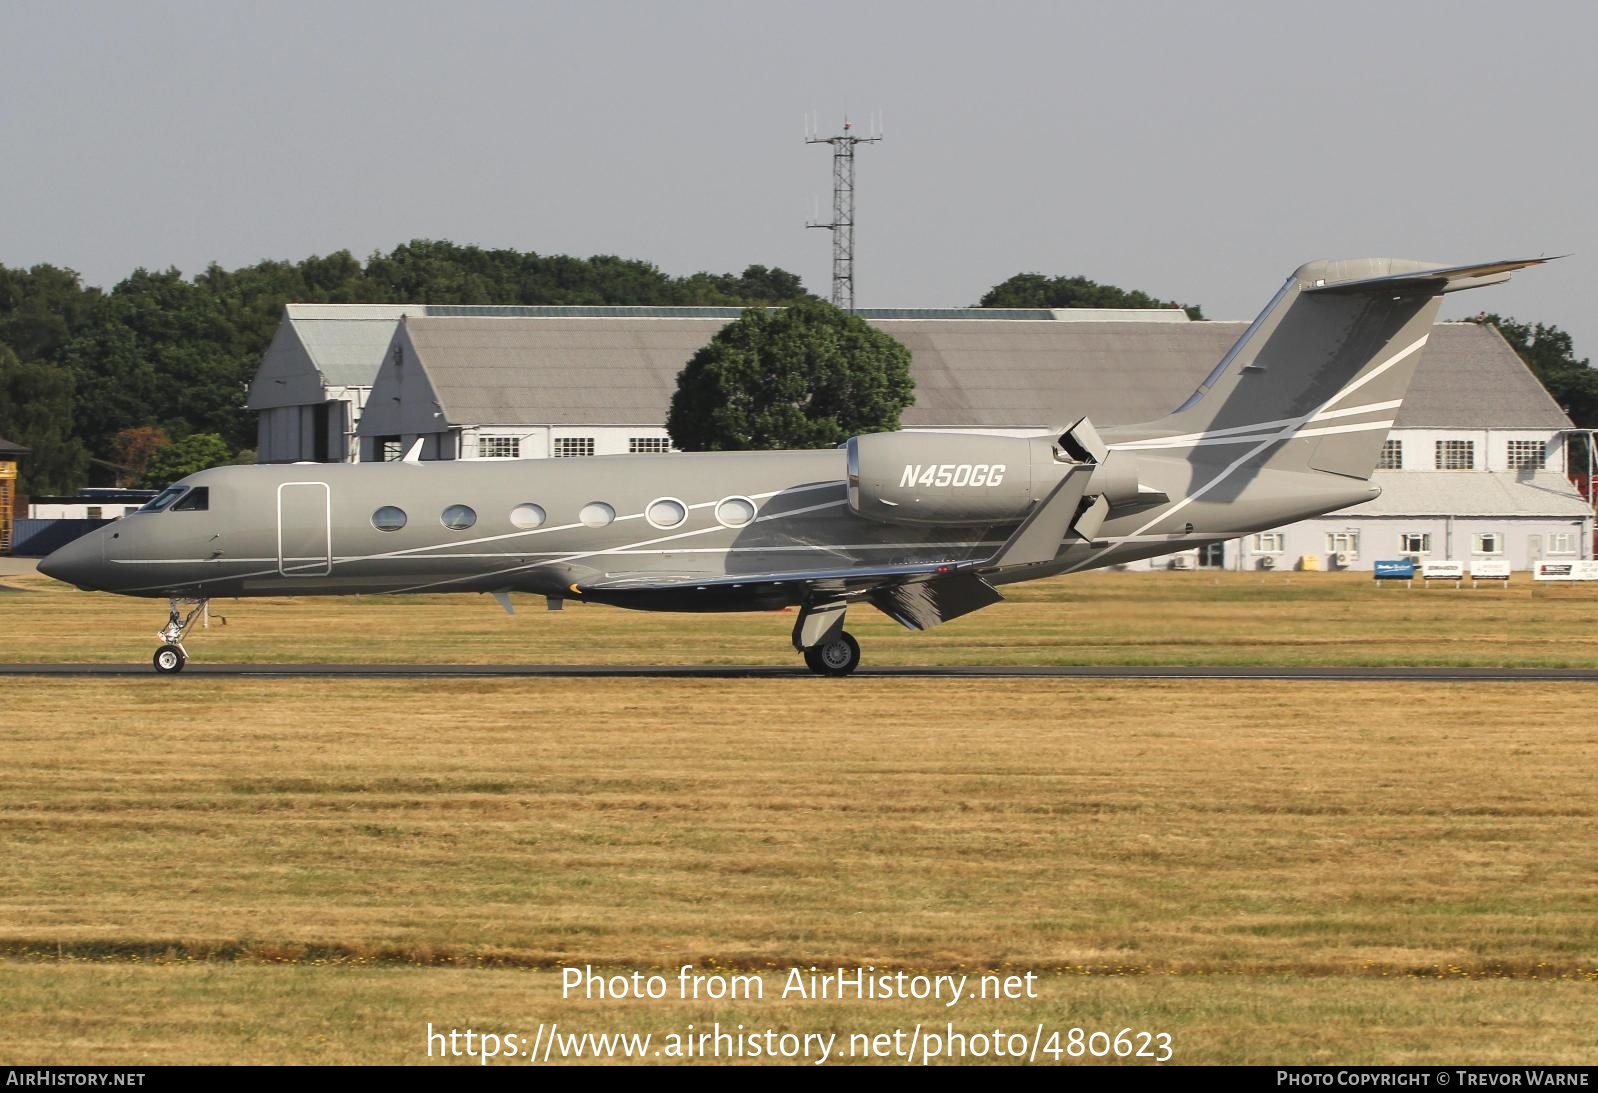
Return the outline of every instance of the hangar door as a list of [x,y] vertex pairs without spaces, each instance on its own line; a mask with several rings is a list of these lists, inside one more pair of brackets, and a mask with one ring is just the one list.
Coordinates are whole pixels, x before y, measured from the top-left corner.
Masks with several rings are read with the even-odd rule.
[[286,577],[316,577],[329,575],[331,568],[330,490],[325,482],[294,482],[279,485],[277,499],[278,521],[278,565],[280,574]]

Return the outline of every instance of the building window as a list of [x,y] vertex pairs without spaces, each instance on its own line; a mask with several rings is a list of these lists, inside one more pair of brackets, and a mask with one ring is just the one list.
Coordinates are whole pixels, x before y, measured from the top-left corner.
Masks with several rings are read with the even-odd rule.
[[662,454],[671,452],[671,443],[669,438],[651,437],[630,437],[629,442],[629,454]]
[[564,458],[594,456],[595,452],[595,439],[591,437],[566,437],[555,439],[553,453],[554,458]]
[[1416,555],[1429,555],[1431,551],[1431,533],[1405,533],[1400,536],[1401,542],[1400,551],[1405,554]]
[[1435,460],[1436,470],[1474,470],[1474,441],[1442,440],[1436,442],[1436,453]]
[[1344,553],[1357,554],[1359,547],[1359,531],[1343,531],[1341,532],[1327,532],[1326,537],[1326,548],[1328,553]]
[[97,520],[102,518],[102,506],[88,506],[86,512],[87,518]]
[[1510,470],[1531,470],[1536,471],[1545,469],[1545,446],[1541,441],[1511,440],[1508,444],[1508,465]]
[[1258,554],[1273,554],[1282,553],[1284,549],[1282,532],[1269,532],[1259,533],[1254,536],[1253,551]]
[[1378,469],[1389,470],[1398,470],[1403,468],[1403,441],[1390,439],[1385,441],[1379,457]]
[[1475,534],[1473,542],[1473,553],[1483,555],[1495,555],[1503,553],[1503,535],[1490,532]]
[[399,461],[404,455],[400,436],[384,436],[377,439],[376,446],[379,461]]
[[520,457],[520,438],[508,436],[479,436],[477,443],[479,459],[514,459]]
[[1575,554],[1577,549],[1575,533],[1570,532],[1550,533],[1547,538],[1548,550],[1549,554]]

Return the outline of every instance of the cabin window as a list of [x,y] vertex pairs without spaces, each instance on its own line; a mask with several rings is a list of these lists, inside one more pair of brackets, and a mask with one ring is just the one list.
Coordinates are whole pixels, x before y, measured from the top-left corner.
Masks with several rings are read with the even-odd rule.
[[190,490],[182,499],[172,506],[172,511],[208,511],[208,487],[197,487]]
[[512,509],[510,513],[510,522],[519,529],[528,530],[534,529],[543,525],[546,519],[546,511],[540,506],[533,503],[522,503]]
[[658,499],[650,503],[645,512],[646,518],[651,525],[657,529],[668,530],[681,526],[687,519],[687,507],[683,502],[675,498],[666,497]]
[[407,522],[406,513],[400,508],[393,506],[382,506],[373,513],[371,520],[374,527],[378,530],[387,532],[396,531],[404,527]]
[[611,524],[615,519],[615,511],[612,506],[604,502],[594,501],[587,504],[579,511],[579,520],[586,526],[592,528],[599,528]]
[[475,511],[469,506],[457,504],[448,507],[441,513],[441,523],[447,528],[453,530],[465,530],[470,528],[475,524],[477,517]]
[[757,506],[748,497],[734,496],[721,500],[715,508],[717,520],[726,527],[739,528],[746,526],[754,520]]
[[170,486],[163,490],[139,509],[137,511],[141,513],[157,513],[165,511],[184,491],[184,487],[178,486]]

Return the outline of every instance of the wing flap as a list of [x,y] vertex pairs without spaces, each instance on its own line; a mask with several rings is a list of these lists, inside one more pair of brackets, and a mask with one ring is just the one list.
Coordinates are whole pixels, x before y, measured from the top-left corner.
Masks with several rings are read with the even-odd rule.
[[1001,601],[1004,597],[991,585],[973,572],[966,572],[915,582],[880,586],[872,590],[867,597],[882,612],[909,629],[924,630]]

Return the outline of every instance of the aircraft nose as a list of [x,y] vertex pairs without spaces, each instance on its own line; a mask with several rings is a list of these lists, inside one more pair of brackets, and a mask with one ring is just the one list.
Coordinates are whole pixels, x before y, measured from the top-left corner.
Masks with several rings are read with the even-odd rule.
[[93,580],[102,563],[98,532],[92,532],[62,546],[38,562],[36,570],[48,576],[87,590],[92,589]]

